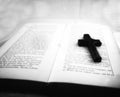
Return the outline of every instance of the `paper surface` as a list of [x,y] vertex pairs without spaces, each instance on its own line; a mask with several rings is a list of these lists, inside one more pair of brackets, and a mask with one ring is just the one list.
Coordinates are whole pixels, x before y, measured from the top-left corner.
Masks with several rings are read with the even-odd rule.
[[116,41],[120,51],[120,32],[115,32],[114,35]]
[[56,54],[57,48],[58,50],[58,45],[60,41],[60,37],[64,29],[64,25],[60,24],[50,23],[33,23],[25,25],[11,40],[10,40],[1,48],[0,52],[1,56],[0,61],[0,77],[7,78],[26,79],[43,81],[47,82],[53,63]]
[[[93,85],[106,86],[119,87],[120,85],[119,81],[120,79],[120,74],[119,70],[120,64],[119,60],[120,56],[117,49],[116,45],[113,40],[112,35],[110,31],[107,27],[102,26],[93,24],[79,23],[74,23],[76,24],[69,25],[66,35],[64,37],[62,44],[63,44],[57,55],[55,65],[51,76],[50,81],[55,82],[64,82],[75,83]],[[87,49],[86,48],[77,46],[77,43],[78,39],[82,39],[83,35],[83,34],[87,34],[85,33],[90,34],[91,37],[95,39],[100,39],[101,42],[102,40],[102,46],[97,48],[102,58],[102,62],[100,63],[95,63],[93,62]]]

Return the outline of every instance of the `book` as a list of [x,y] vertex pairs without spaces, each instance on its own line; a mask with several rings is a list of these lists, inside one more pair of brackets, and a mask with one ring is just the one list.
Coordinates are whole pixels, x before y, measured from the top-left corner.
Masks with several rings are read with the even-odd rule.
[[[116,43],[113,37],[113,34],[109,27],[108,27],[104,25],[97,24],[80,21],[73,21],[71,22],[56,22],[34,23],[30,23],[26,24],[9,40],[0,48],[0,78],[3,79],[13,79],[33,81],[39,82],[48,83],[48,87],[51,83],[57,83],[76,84],[96,86],[105,87],[120,88],[120,53]],[[98,53],[99,51],[101,58],[102,56],[102,61],[97,63],[93,62],[93,61],[87,48],[78,46],[77,43],[79,39],[82,39],[84,34],[89,34],[92,38],[97,39],[99,39],[102,43],[101,47],[97,47]]]

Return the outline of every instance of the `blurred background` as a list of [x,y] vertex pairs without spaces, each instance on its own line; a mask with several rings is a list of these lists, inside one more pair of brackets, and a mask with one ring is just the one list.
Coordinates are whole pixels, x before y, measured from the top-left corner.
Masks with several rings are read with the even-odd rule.
[[[0,46],[5,41],[9,39],[9,37],[13,35],[19,27],[20,27],[25,23],[36,20],[55,19],[80,19],[92,22],[95,22],[105,24],[111,27],[113,30],[115,32],[120,32],[120,0],[0,0]],[[117,33],[117,36],[118,40],[120,35]]]

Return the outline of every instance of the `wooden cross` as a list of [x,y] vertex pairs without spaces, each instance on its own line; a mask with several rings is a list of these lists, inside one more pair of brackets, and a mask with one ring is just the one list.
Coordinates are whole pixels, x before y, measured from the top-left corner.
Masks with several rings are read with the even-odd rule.
[[89,34],[84,34],[83,39],[79,39],[78,42],[78,46],[80,46],[87,47],[89,51],[94,62],[101,62],[102,59],[97,50],[96,47],[100,47],[102,45],[101,41],[97,39],[96,41],[96,39],[92,39]]

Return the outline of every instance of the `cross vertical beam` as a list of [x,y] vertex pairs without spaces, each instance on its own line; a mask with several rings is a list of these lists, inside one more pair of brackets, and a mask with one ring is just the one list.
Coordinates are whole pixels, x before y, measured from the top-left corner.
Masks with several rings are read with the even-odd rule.
[[82,46],[88,48],[89,51],[92,58],[94,62],[101,62],[102,59],[99,53],[100,52],[98,52],[96,47],[100,47],[102,44],[100,40],[96,39],[92,39],[89,34],[84,34],[83,39],[79,39],[78,42],[78,46]]

